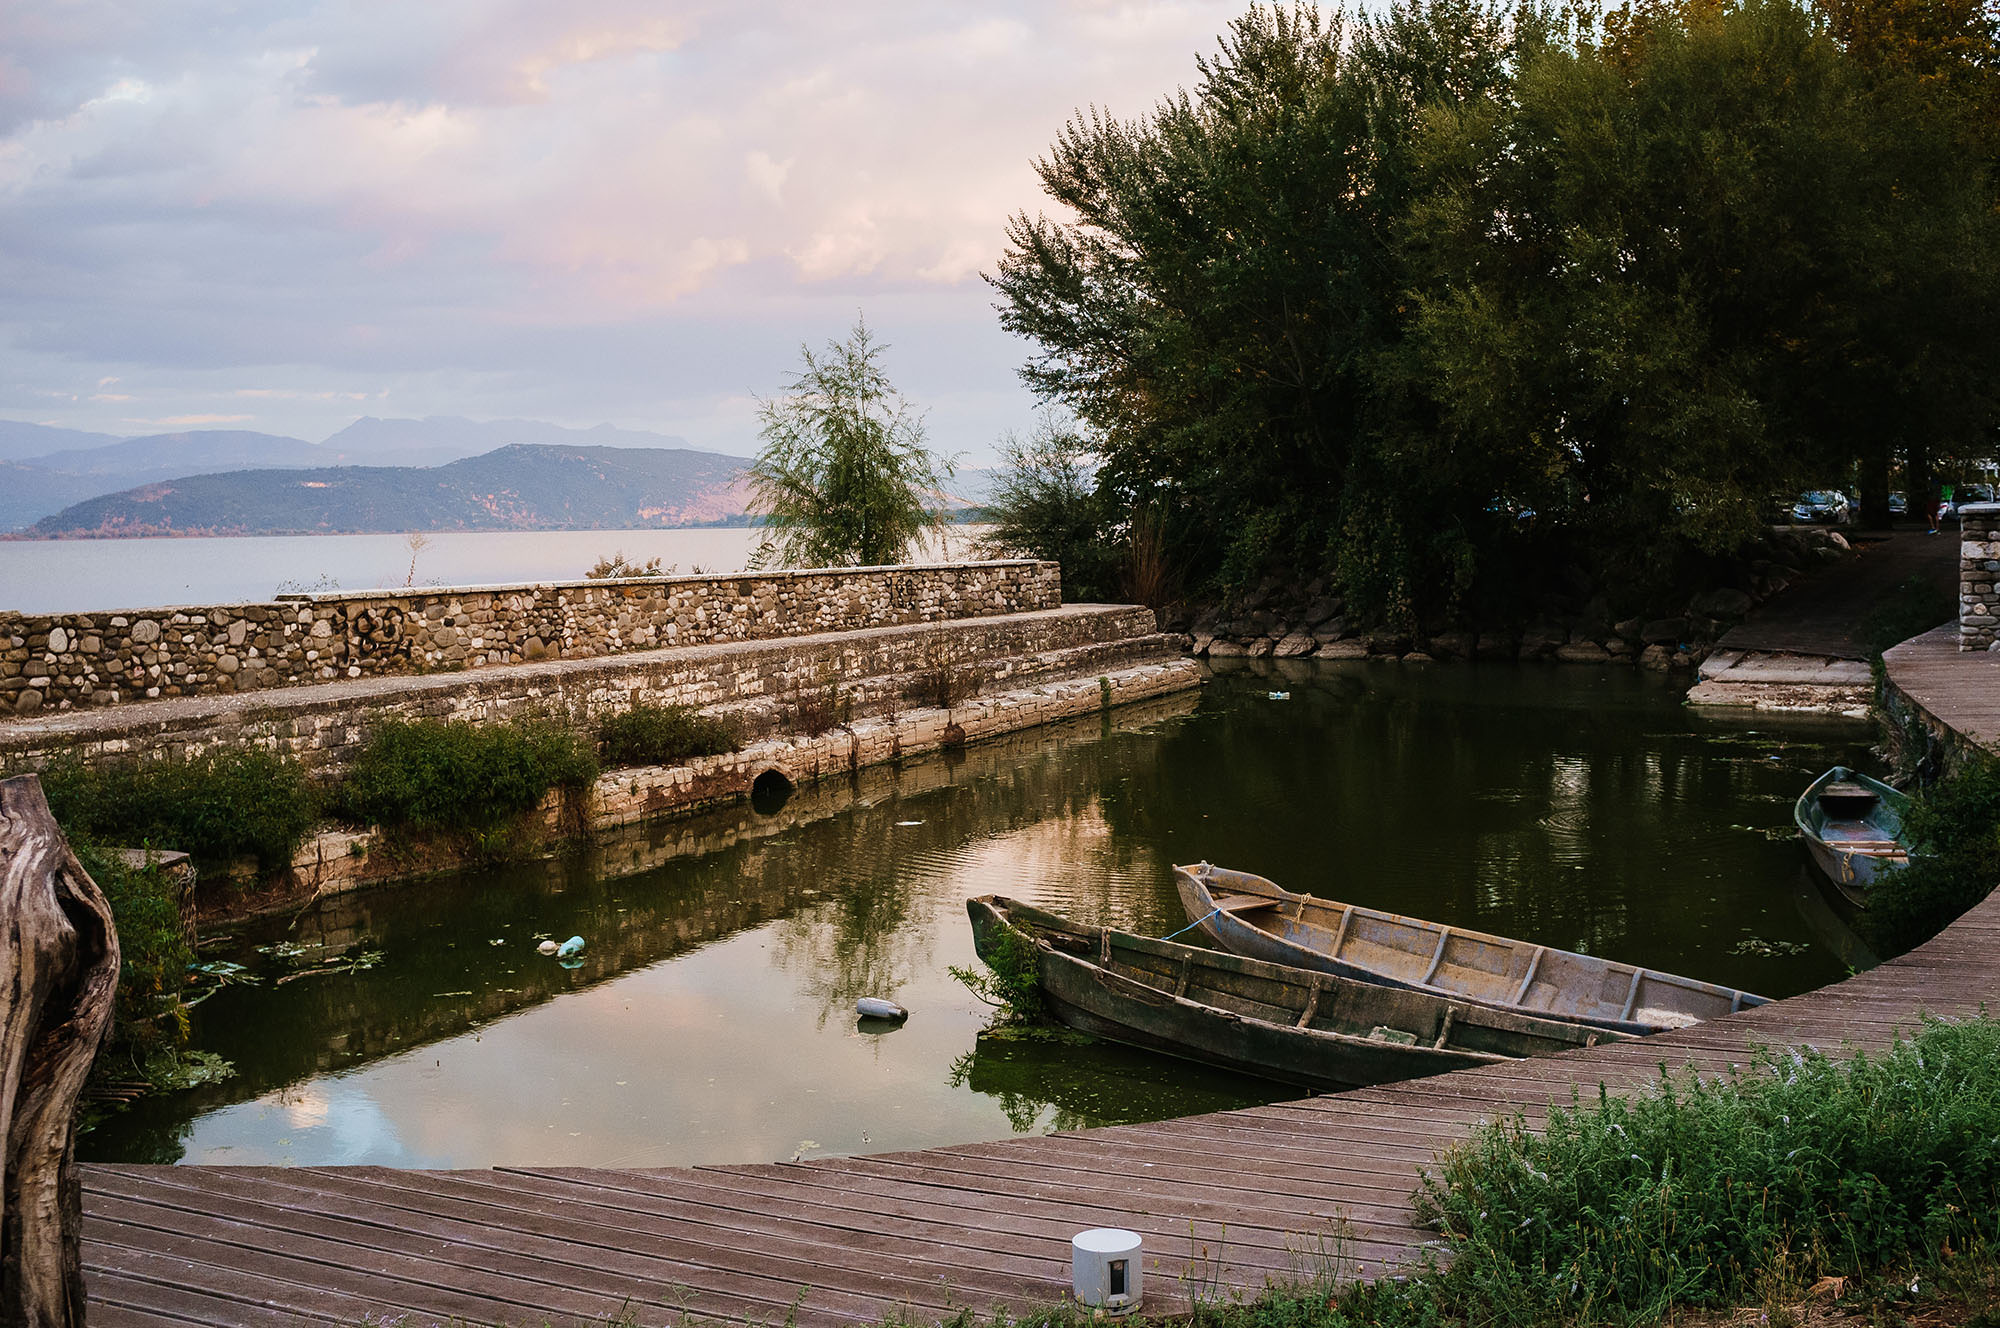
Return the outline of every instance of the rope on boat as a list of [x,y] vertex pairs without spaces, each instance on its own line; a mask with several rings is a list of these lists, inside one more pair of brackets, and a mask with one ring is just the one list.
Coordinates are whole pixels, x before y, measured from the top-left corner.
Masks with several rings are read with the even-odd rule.
[[1199,926],[1204,922],[1222,912],[1219,907],[1214,909],[1208,914],[1177,931],[1159,939],[1163,941],[1168,941]]

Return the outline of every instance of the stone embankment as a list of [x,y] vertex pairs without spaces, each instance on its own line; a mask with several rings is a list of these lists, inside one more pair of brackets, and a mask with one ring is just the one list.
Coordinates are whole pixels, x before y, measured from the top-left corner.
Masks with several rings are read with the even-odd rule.
[[1538,596],[1523,597],[1537,608],[1525,626],[1479,630],[1459,628],[1417,635],[1360,631],[1348,621],[1343,600],[1317,581],[1295,595],[1271,581],[1236,603],[1206,609],[1186,624],[1193,653],[1210,657],[1445,659],[1550,660],[1587,663],[1624,663],[1663,671],[1694,668],[1721,635],[1761,603],[1804,578],[1812,568],[1846,557],[1851,549],[1842,535],[1826,528],[1773,528],[1736,570],[1733,582],[1697,592],[1672,613],[1615,618],[1603,588],[1583,568],[1569,568]]
[[0,612],[0,713],[30,714],[184,696],[227,695],[347,679],[476,669],[553,658],[595,658],[657,649],[980,617],[1056,607],[1060,602],[1060,571],[1054,562],[1019,561],[598,580],[282,596],[269,602],[36,616]]
[[[741,751],[670,766],[608,771],[579,803],[550,799],[539,818],[550,832],[616,826],[764,793],[777,795],[822,778],[1199,686],[1202,671],[1143,606],[1062,605],[1055,564],[1020,561],[702,578],[659,578],[317,598],[292,604],[290,620],[252,619],[241,605],[18,621],[8,680],[60,701],[0,720],[0,773],[40,769],[59,759],[99,765],[142,759],[182,759],[220,748],[259,748],[294,759],[319,781],[337,779],[382,724],[393,721],[554,722],[588,733],[604,718],[642,706],[683,706],[732,721],[746,740]],[[373,830],[329,830],[308,843],[295,862],[293,887],[320,892],[449,868],[463,845],[392,842]],[[82,692],[91,680],[79,655],[165,679],[155,700]],[[330,664],[295,656],[310,681],[265,688],[266,677],[294,678],[273,663],[252,674],[241,661],[275,659],[260,641],[322,642]],[[218,648],[244,651],[232,673],[209,658]],[[84,640],[99,618],[123,635]],[[399,622],[386,646],[364,628]],[[130,655],[136,633],[161,651]]]

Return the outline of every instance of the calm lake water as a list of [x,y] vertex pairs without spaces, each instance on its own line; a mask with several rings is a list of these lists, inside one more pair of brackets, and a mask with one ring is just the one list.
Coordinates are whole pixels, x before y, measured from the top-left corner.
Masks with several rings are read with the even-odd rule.
[[[580,578],[603,556],[619,551],[640,563],[654,556],[683,573],[742,570],[763,532],[748,528],[673,530],[437,533],[413,557],[404,534],[104,540],[0,541],[0,609],[39,614],[267,600],[279,591],[360,590],[406,585],[471,585]],[[968,526],[950,530],[941,557],[970,558],[970,540],[982,529]]]
[[[194,1042],[237,1063],[236,1079],[139,1104],[83,1138],[83,1154],[99,1160],[305,1164],[666,1166],[922,1147],[1281,1100],[1296,1091],[1110,1046],[1012,1040],[986,1032],[990,1013],[949,975],[949,966],[975,964],[962,904],[968,896],[995,891],[1158,936],[1183,927],[1169,864],[1206,858],[1321,894],[1677,971],[1778,997],[1825,984],[1848,971],[1825,901],[1804,889],[1803,850],[1789,835],[1790,803],[1811,776],[1836,761],[1868,766],[1866,726],[1774,720],[1752,732],[1699,719],[1665,680],[1621,668],[1352,664],[1224,672],[1204,692],[803,791],[773,816],[738,809],[649,828],[580,857],[346,897],[204,949],[204,957],[245,964],[257,981],[224,987],[194,1011]],[[857,1029],[853,1001],[875,993],[911,1008],[909,1023],[885,1034]],[[534,953],[538,938],[587,938],[575,970]],[[345,957],[357,971],[318,972]]]

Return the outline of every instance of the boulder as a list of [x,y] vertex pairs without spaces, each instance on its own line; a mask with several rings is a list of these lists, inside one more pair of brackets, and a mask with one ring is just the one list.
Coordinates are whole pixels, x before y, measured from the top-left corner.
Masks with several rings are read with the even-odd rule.
[[1212,633],[1205,631],[1198,631],[1190,637],[1189,651],[1192,655],[1201,656],[1209,653],[1211,646],[1215,639]]
[[1720,620],[1739,620],[1748,613],[1753,604],[1750,596],[1741,590],[1726,587],[1712,590],[1696,596],[1690,603],[1690,613]]
[[1371,632],[1363,638],[1367,653],[1371,655],[1391,655],[1400,656],[1408,652],[1411,647],[1410,638],[1406,635],[1389,632]]
[[1316,657],[1320,659],[1358,659],[1366,657],[1369,652],[1361,640],[1354,638],[1347,638],[1333,641],[1322,641]]
[[1293,633],[1284,637],[1273,646],[1271,652],[1275,657],[1288,658],[1304,656],[1312,653],[1318,646],[1318,642],[1311,636],[1298,633]]
[[1479,639],[1476,634],[1465,631],[1448,631],[1437,634],[1430,638],[1428,649],[1430,654],[1439,658],[1474,658]]
[[1646,622],[1641,629],[1638,640],[1647,645],[1662,645],[1671,646],[1679,643],[1686,631],[1687,624],[1684,618],[1666,618]]
[[1601,663],[1610,660],[1610,654],[1603,646],[1594,642],[1581,641],[1566,643],[1555,648],[1554,655],[1556,659],[1565,662]]
[[1650,644],[1642,651],[1638,661],[1641,667],[1654,671],[1665,671],[1671,667],[1671,661],[1675,652],[1661,644]]
[[1246,656],[1249,652],[1247,647],[1241,642],[1224,638],[1214,638],[1205,653],[1210,658],[1238,658]]
[[1644,629],[1644,621],[1638,617],[1632,617],[1614,624],[1613,630],[1618,637],[1626,641],[1638,641],[1642,639],[1642,633]]
[[1481,634],[1476,638],[1476,647],[1472,658],[1478,659],[1514,659],[1519,651],[1519,642],[1510,635],[1489,632]]

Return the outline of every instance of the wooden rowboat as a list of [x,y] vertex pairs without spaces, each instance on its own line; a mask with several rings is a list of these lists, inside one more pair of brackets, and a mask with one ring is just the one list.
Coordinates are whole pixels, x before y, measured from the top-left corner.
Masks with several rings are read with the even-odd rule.
[[1859,907],[1866,907],[1868,892],[1879,874],[1908,864],[1909,848],[1903,837],[1903,820],[1910,798],[1887,784],[1839,765],[1822,774],[1802,793],[1795,807],[1795,819],[1813,861],[1843,895]]
[[1400,990],[1073,922],[1002,896],[983,896],[967,901],[977,951],[988,964],[1002,971],[1032,955],[1040,989],[1053,1017],[1070,1027],[1116,1041],[1310,1089],[1332,1089],[1382,1083],[1590,1045],[1622,1036],[1615,1032],[1486,1008],[1421,992]]
[[1176,883],[1188,915],[1215,942],[1233,953],[1546,1018],[1639,1034],[1679,1027],[1767,1002],[1764,997],[1655,970],[1287,891],[1262,877],[1205,864],[1175,868]]

